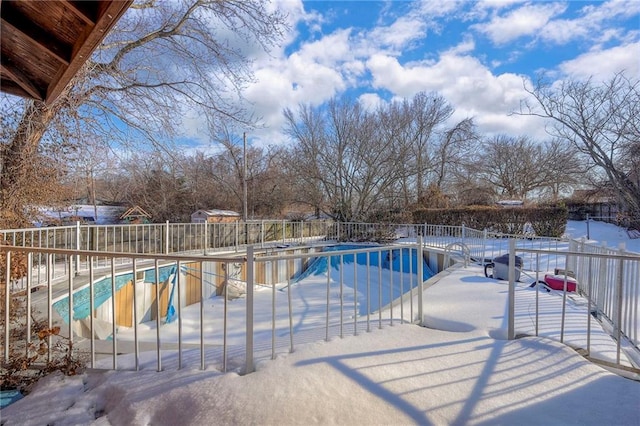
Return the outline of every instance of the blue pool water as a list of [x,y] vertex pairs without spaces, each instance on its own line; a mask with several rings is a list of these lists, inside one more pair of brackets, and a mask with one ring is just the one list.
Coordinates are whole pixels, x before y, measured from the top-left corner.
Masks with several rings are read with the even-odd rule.
[[[419,285],[416,278],[418,257],[416,249],[408,248],[398,248],[367,253],[349,253],[316,258],[302,274],[295,279],[294,284],[308,277],[327,273],[329,263],[333,274],[338,274],[342,257],[342,266],[349,274],[353,269],[354,262],[358,265],[370,267],[369,281],[369,288],[367,288],[367,280],[360,276],[356,282],[358,297],[359,311],[361,315],[381,309]],[[325,248],[324,251],[342,251],[377,247],[371,246],[336,245]],[[422,281],[426,280],[435,275],[423,258],[422,260],[423,275]],[[345,278],[344,283],[348,287],[353,288],[353,281]],[[411,270],[411,279],[408,275]],[[333,275],[335,281],[337,276]]]
[[[332,269],[338,269],[341,255],[345,264],[354,264],[354,258],[358,265],[366,266],[368,261],[369,266],[377,268],[379,265],[384,269],[400,272],[407,273],[411,270],[414,275],[417,271],[417,250],[408,248],[399,248],[390,250],[383,250],[379,252],[342,254],[329,257],[319,257],[314,260],[304,272],[297,277],[295,281],[299,281],[309,276],[323,274],[327,272],[327,263],[329,258]],[[343,251],[370,248],[375,248],[376,246],[335,245],[324,248],[324,252]],[[423,261],[423,281],[428,279],[434,275],[424,258]]]
[[0,409],[5,407],[23,398],[23,396],[21,392],[17,390],[13,389],[14,390],[0,390]]
[[[88,286],[73,293],[73,320],[80,320],[88,317],[90,313],[90,290]],[[108,300],[112,296],[111,277],[109,276],[94,282],[94,309],[98,307]],[[53,307],[67,324],[69,321],[69,301],[67,297],[54,303]],[[115,284],[116,292],[130,281],[133,281],[133,272],[131,271],[115,276]],[[173,272],[176,266],[170,265],[159,267],[158,273],[159,277],[158,282],[164,282]],[[155,268],[138,271],[144,273],[144,282],[149,283],[156,283],[156,275]]]

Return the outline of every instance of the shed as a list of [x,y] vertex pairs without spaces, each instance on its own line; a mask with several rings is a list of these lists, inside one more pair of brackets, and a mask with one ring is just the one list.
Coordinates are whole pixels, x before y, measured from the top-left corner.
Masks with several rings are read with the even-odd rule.
[[239,221],[242,216],[237,212],[229,210],[221,210],[217,209],[207,210],[200,209],[195,212],[191,215],[191,223],[229,223]]

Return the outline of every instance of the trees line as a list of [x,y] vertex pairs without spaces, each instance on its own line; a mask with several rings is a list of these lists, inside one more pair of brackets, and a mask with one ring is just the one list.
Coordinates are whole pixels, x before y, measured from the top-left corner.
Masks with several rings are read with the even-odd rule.
[[[158,220],[185,220],[194,209],[221,207],[242,210],[242,154],[232,129],[251,130],[258,122],[243,106],[241,90],[252,78],[249,59],[280,44],[287,18],[258,0],[231,1],[195,0],[179,2],[136,2],[53,105],[5,97],[0,104],[0,228],[22,226],[32,219],[39,205],[59,206],[80,195],[141,205]],[[479,135],[471,117],[452,122],[454,109],[439,93],[419,93],[412,98],[383,105],[371,112],[349,98],[335,98],[323,106],[304,105],[284,111],[289,146],[250,147],[248,154],[248,217],[276,216],[287,211],[315,211],[343,220],[366,220],[390,211],[402,211],[418,206],[446,207],[450,205],[485,204],[500,198],[556,201],[578,185],[590,183],[607,187],[630,214],[640,218],[640,109],[639,80],[621,72],[605,82],[568,80],[556,84],[540,79],[525,88],[531,95],[514,114],[537,116],[547,119],[549,140],[533,140],[526,136]],[[176,140],[190,122],[202,123],[197,134],[216,143],[216,153],[181,153],[165,141]],[[112,161],[112,152],[127,153]]]
[[[292,140],[291,145],[264,147],[250,146],[247,153],[248,218],[278,217],[306,213],[328,216],[340,221],[368,221],[380,219],[390,212],[409,212],[417,208],[432,207],[437,208],[471,205],[490,205],[501,199],[557,202],[579,184],[599,178],[588,157],[573,144],[558,137],[543,141],[503,135],[481,137],[470,118],[451,124],[450,118],[455,109],[436,93],[419,93],[411,99],[387,104],[368,112],[358,102],[347,99],[333,99],[326,108],[301,105],[297,111],[285,110],[286,130]],[[76,197],[84,195],[91,200],[90,183],[97,184],[99,199],[143,206],[157,221],[185,221],[197,209],[219,208],[243,211],[243,163],[245,155],[239,140],[234,140],[231,132],[225,132],[218,141],[216,153],[170,153],[159,150],[133,153],[125,159],[120,159],[89,180],[89,169],[79,169],[80,174],[70,175],[67,185],[75,188]],[[103,154],[98,161],[104,163]]]
[[[250,145],[245,154],[240,140],[229,127],[218,133],[213,152],[196,151],[189,153],[159,149],[131,151],[118,159],[110,150],[88,144],[75,152],[69,163],[45,161],[54,157],[42,150],[39,161],[59,176],[61,203],[80,198],[141,206],[153,216],[154,221],[187,221],[194,210],[217,208],[243,211],[244,157],[247,161],[248,218],[298,217],[310,213],[343,221],[372,221],[421,208],[436,208],[492,204],[503,198],[535,202],[557,202],[585,183],[608,185],[626,206],[633,213],[638,181],[638,138],[634,138],[638,128],[634,119],[627,120],[626,134],[619,130],[599,128],[582,128],[592,138],[587,146],[596,151],[594,139],[599,132],[608,136],[596,145],[598,154],[607,149],[611,156],[606,165],[596,163],[580,138],[569,139],[566,128],[555,126],[549,140],[535,140],[526,136],[481,136],[470,117],[452,124],[453,107],[438,93],[419,93],[413,98],[382,105],[375,110],[367,110],[352,99],[332,99],[325,108],[301,104],[297,110],[285,109],[286,131],[292,140],[289,145],[262,147]],[[627,91],[631,82],[618,74],[614,82]],[[632,189],[625,193],[620,189],[626,186]],[[612,140],[608,133],[614,133],[618,139]],[[595,123],[605,126],[601,117]],[[612,123],[620,125],[620,117]],[[620,175],[618,184],[612,179]]]

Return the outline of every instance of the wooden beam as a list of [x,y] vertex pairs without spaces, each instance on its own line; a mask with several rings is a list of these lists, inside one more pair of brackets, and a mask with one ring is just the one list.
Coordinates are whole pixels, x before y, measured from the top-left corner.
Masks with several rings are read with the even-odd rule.
[[88,25],[86,29],[79,37],[72,50],[72,58],[69,66],[64,68],[55,76],[48,89],[45,101],[50,103],[59,96],[102,40],[134,0],[127,0],[121,1],[118,0],[106,3],[106,6],[99,17],[94,26]]
[[32,99],[33,97],[17,84],[13,80],[7,79],[2,78],[0,82],[0,86],[3,92],[13,95],[25,98],[29,98]]
[[32,25],[23,18],[16,15],[12,15],[11,22],[4,17],[0,19],[5,31],[19,34],[29,39],[35,44],[37,48],[44,51],[55,58],[61,63],[65,65],[69,65],[71,58],[71,48],[64,48],[62,44],[53,40],[51,36],[47,34],[36,26]]
[[94,4],[98,1],[94,0],[91,2],[75,2],[67,0],[59,0],[62,4],[63,2],[72,13],[83,21],[88,25],[93,26],[96,22],[96,17],[92,15],[91,10],[83,6],[87,4],[85,3]]
[[11,59],[4,57],[1,65],[2,73],[10,77],[14,83],[18,85],[22,90],[32,97],[39,100],[45,100],[42,94],[40,91],[26,75],[19,69],[15,65]]

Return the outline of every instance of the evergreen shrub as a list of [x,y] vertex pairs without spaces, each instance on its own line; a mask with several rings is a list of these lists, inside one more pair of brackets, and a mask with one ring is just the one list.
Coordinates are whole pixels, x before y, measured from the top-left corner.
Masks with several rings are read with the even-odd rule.
[[561,237],[564,233],[568,217],[567,209],[563,206],[545,207],[510,208],[479,206],[471,206],[457,209],[420,209],[413,211],[413,223],[422,223],[455,226],[459,226],[464,223],[468,227],[480,230],[486,229],[491,232],[510,234],[523,235],[527,233],[529,223],[537,236]]

